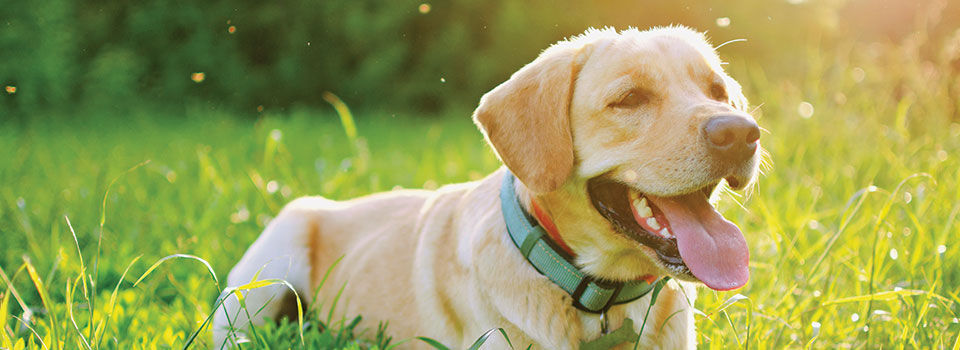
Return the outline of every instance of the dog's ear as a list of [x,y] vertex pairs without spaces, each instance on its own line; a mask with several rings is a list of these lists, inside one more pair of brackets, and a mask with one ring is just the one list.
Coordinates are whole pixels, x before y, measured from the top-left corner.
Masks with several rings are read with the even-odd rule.
[[559,44],[544,51],[539,57],[516,72],[506,81],[483,96],[473,118],[501,160],[525,186],[535,193],[546,193],[558,189],[572,173],[574,165],[574,152],[569,113],[569,107],[577,75],[587,56],[588,48],[564,46]]

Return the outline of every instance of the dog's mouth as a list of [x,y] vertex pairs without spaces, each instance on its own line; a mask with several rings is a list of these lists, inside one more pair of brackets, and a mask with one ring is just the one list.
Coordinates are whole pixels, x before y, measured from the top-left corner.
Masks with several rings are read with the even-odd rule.
[[689,193],[667,197],[661,197],[642,193],[628,186],[601,176],[588,180],[588,192],[595,209],[610,222],[618,233],[654,251],[659,265],[676,277],[687,280],[698,280],[714,290],[730,290],[742,287],[749,278],[749,251],[742,233],[736,225],[727,220],[709,203],[708,198],[718,183],[714,183]]

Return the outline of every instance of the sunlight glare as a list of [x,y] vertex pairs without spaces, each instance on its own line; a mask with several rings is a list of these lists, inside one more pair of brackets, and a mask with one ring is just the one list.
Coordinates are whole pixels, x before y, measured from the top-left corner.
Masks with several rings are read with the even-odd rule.
[[811,103],[804,101],[798,105],[797,110],[798,113],[802,118],[807,119],[811,118],[814,113],[814,107]]

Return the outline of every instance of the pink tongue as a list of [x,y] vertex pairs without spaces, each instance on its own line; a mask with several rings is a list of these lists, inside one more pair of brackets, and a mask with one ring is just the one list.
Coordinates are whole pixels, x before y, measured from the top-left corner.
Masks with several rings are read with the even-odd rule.
[[744,238],[737,226],[728,221],[709,204],[705,195],[699,191],[686,195],[666,198],[647,196],[664,214],[677,240],[680,255],[692,274],[709,287],[716,290],[730,290],[742,287],[749,280],[749,252]]

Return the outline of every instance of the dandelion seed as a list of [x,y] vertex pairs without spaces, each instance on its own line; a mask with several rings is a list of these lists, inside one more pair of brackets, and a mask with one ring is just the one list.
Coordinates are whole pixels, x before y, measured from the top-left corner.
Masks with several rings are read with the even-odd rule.
[[727,27],[730,25],[731,21],[729,17],[719,17],[721,18],[717,18],[716,21],[717,26],[722,27]]
[[892,248],[889,253],[890,258],[893,260],[897,260],[899,255],[896,249],[894,248]]
[[853,313],[851,316],[851,321],[853,322],[857,322],[860,318],[859,314],[857,313]]
[[804,101],[799,104],[797,108],[797,112],[802,118],[807,119],[811,118],[814,113],[814,107],[811,103]]
[[816,290],[812,293],[814,297],[820,297],[822,294],[823,293],[819,290]]
[[205,79],[205,73],[201,72],[195,72],[191,74],[191,80],[195,82],[196,83],[200,83],[204,81]]
[[867,187],[867,192],[875,192],[879,189],[874,185],[871,185]]
[[279,188],[279,185],[277,181],[273,180],[272,180],[267,183],[266,188],[267,192],[271,194],[273,194],[277,192]]
[[907,205],[908,204],[912,201],[912,194],[909,192],[904,192],[904,201]]
[[272,130],[271,130],[269,135],[272,140],[276,141],[280,141],[282,138],[282,131],[278,129],[274,129]]
[[422,14],[426,14],[430,12],[431,10],[431,5],[430,5],[426,3],[423,3],[418,6],[418,11]]
[[947,248],[945,245],[939,245],[937,248],[937,252],[940,254],[944,254],[946,252]]
[[236,31],[236,26],[230,25],[227,30],[229,34],[234,34]]
[[9,86],[5,86],[5,89],[6,93],[11,94],[15,94],[17,90],[17,88],[16,86],[8,85]]

